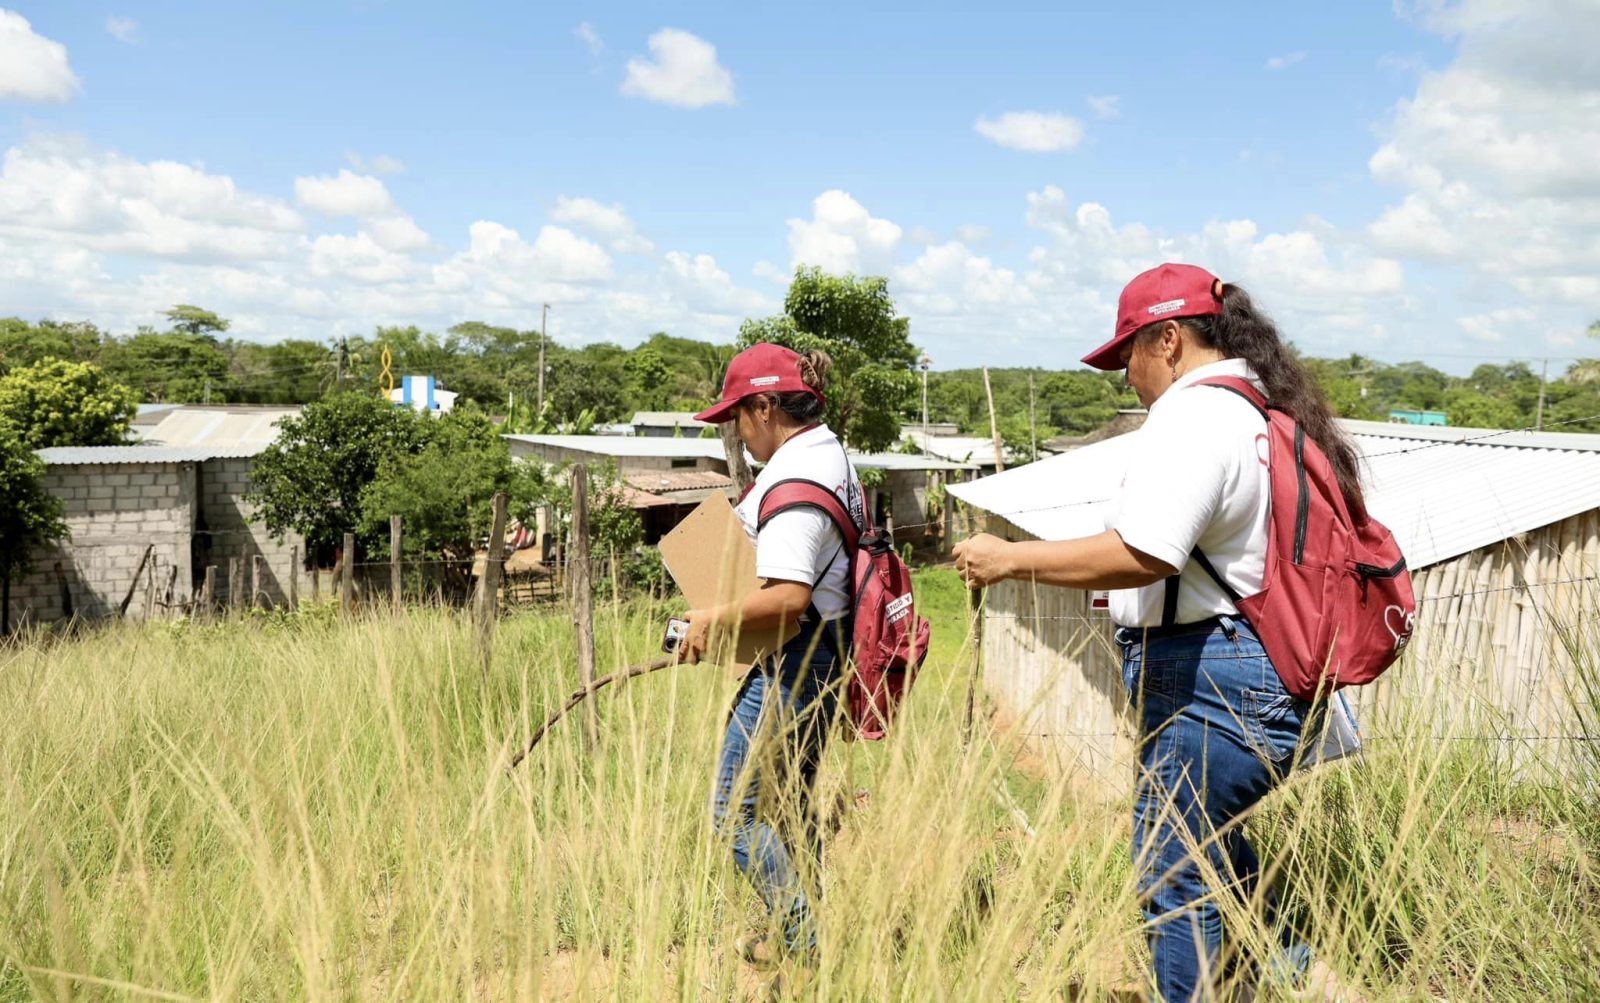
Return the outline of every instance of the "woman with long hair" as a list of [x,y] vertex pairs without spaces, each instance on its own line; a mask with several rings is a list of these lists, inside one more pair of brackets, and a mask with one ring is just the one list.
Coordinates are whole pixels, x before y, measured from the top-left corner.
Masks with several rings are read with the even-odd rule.
[[1009,578],[1087,590],[1111,590],[1110,609],[1123,659],[1124,679],[1139,728],[1139,769],[1133,818],[1133,848],[1152,957],[1152,981],[1161,998],[1177,1003],[1208,994],[1238,962],[1224,939],[1223,912],[1211,876],[1279,928],[1281,951],[1268,964],[1284,980],[1300,981],[1309,967],[1309,951],[1277,916],[1241,824],[1244,815],[1288,776],[1304,731],[1320,711],[1287,691],[1252,626],[1229,597],[1261,593],[1266,571],[1270,497],[1266,427],[1256,405],[1237,393],[1200,382],[1224,376],[1249,381],[1274,406],[1287,412],[1327,456],[1352,514],[1365,512],[1356,451],[1338,425],[1315,383],[1245,291],[1194,265],[1164,264],[1135,277],[1121,293],[1114,337],[1083,360],[1099,370],[1122,370],[1150,416],[1132,440],[1125,478],[1102,533],[1084,539],[1009,543],[984,533],[956,547],[957,564],[973,589]]

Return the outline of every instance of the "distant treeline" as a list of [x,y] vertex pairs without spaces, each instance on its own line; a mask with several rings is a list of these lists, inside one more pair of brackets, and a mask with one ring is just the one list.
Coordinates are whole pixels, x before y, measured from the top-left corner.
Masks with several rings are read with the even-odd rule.
[[[50,357],[94,363],[148,401],[274,404],[310,403],[340,388],[377,387],[386,348],[393,377],[424,373],[492,413],[519,416],[520,425],[540,424],[533,407],[539,392],[540,333],[467,321],[439,334],[414,327],[377,327],[370,336],[318,341],[294,339],[265,344],[226,337],[228,321],[198,307],[179,306],[168,312],[169,327],[116,336],[87,323],[0,319],[0,373]],[[733,347],[656,332],[632,350],[602,342],[575,349],[550,343],[545,346],[544,427],[585,428],[625,420],[636,411],[695,409],[714,397]],[[1451,376],[1422,362],[1390,364],[1356,355],[1341,359],[1305,358],[1337,412],[1344,417],[1385,420],[1392,409],[1444,411],[1452,425],[1510,428],[1534,425],[1539,409],[1541,374],[1527,364],[1481,365],[1466,377]],[[1024,448],[1031,438],[1086,434],[1114,417],[1118,409],[1139,406],[1119,374],[998,367],[989,371],[1003,437],[1015,448]],[[1600,363],[1584,360],[1553,374],[1544,387],[1543,422],[1573,431],[1599,431]],[[988,412],[980,369],[930,372],[927,382],[928,420],[955,423],[965,432],[988,435]],[[903,417],[913,424],[921,419],[920,385]],[[1033,424],[1030,430],[1030,374],[1033,382]]]

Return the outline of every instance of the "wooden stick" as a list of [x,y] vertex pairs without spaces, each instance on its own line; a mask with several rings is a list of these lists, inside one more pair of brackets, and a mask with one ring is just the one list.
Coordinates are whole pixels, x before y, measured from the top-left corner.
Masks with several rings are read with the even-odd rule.
[[354,572],[356,563],[355,558],[355,538],[353,533],[345,533],[343,539],[343,551],[341,562],[343,568],[340,583],[342,610],[345,615],[351,615],[354,609],[355,591]]
[[392,514],[390,522],[390,574],[391,596],[394,609],[397,613],[403,608],[402,589],[402,516]]
[[134,574],[128,590],[120,604],[118,614],[125,617],[129,606],[137,588],[145,567],[153,552],[154,543],[150,543],[147,547]]
[[231,610],[236,610],[242,605],[245,588],[245,582],[242,557],[229,557],[229,564],[228,581],[229,593],[227,605]]
[[[569,561],[579,680],[580,687],[588,687],[594,680],[595,662],[592,581],[588,525],[588,472],[585,464],[577,464],[572,469],[573,508],[572,513],[572,553]],[[598,714],[593,704],[585,710],[585,737],[590,748],[598,739]]]
[[1002,440],[998,431],[996,413],[988,369],[985,365],[982,369],[989,414],[996,466],[996,472],[1003,472],[1005,468]]
[[253,554],[251,559],[250,594],[249,607],[254,608],[265,605],[262,601],[261,583],[263,558],[261,554]]
[[983,621],[983,606],[984,594],[982,589],[968,590],[968,604],[972,652],[967,687],[962,737],[963,751],[969,746],[975,722],[977,684],[982,671]]
[[498,592],[502,575],[505,549],[504,545],[507,517],[507,495],[503,492],[496,492],[493,497],[491,527],[485,554],[484,572],[480,579],[477,600],[478,640],[482,665],[483,679],[487,681],[491,666],[493,634],[498,607]]
[[551,714],[534,733],[527,746],[513,757],[507,769],[514,769],[530,754],[553,726],[575,707],[603,688],[616,681],[634,678],[679,664],[675,657],[666,657],[626,668],[602,677],[573,693],[563,707]]
[[300,550],[299,545],[294,545],[291,549],[289,569],[288,596],[288,604],[291,611],[297,610],[299,605],[299,577],[301,573]]
[[64,619],[70,622],[75,619],[75,610],[70,587],[62,562],[57,561],[54,565],[54,571],[60,593]]

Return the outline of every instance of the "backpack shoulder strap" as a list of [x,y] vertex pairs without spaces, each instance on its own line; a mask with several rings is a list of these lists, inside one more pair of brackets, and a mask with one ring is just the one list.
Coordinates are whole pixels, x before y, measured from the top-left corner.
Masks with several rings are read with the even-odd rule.
[[1263,419],[1267,419],[1268,402],[1264,395],[1248,380],[1238,377],[1213,377],[1191,384],[1196,387],[1210,386],[1228,390],[1245,399],[1260,413]]
[[758,515],[757,532],[782,512],[801,507],[818,508],[832,520],[844,543],[852,549],[858,544],[862,531],[833,491],[819,483],[806,479],[797,478],[780,481],[771,486],[763,496]]

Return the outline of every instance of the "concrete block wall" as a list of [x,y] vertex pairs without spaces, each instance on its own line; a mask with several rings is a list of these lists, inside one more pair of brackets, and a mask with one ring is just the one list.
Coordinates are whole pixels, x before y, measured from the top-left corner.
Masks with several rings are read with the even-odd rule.
[[248,458],[213,458],[201,463],[198,476],[200,510],[194,550],[196,581],[202,579],[207,565],[217,566],[217,599],[229,602],[229,560],[238,557],[242,563],[247,602],[252,558],[259,553],[264,559],[259,587],[266,601],[274,605],[286,604],[289,595],[291,574],[300,574],[300,591],[307,594],[309,586],[304,574],[293,562],[293,548],[299,546],[302,560],[304,556],[303,540],[292,534],[280,544],[272,539],[264,525],[255,520],[255,511],[244,498],[251,485],[250,474],[252,460]]
[[[195,511],[195,466],[191,463],[56,465],[46,469],[45,488],[62,501],[70,538],[35,552],[32,572],[12,584],[11,622],[52,622],[65,617],[66,607],[55,565],[60,564],[76,615],[93,619],[114,613],[127,593],[146,547],[151,546],[158,592],[164,593],[174,566],[179,570],[173,586],[173,601],[185,601],[190,595],[191,540]],[[140,578],[129,608],[130,615],[144,615],[147,601],[148,569]]]

